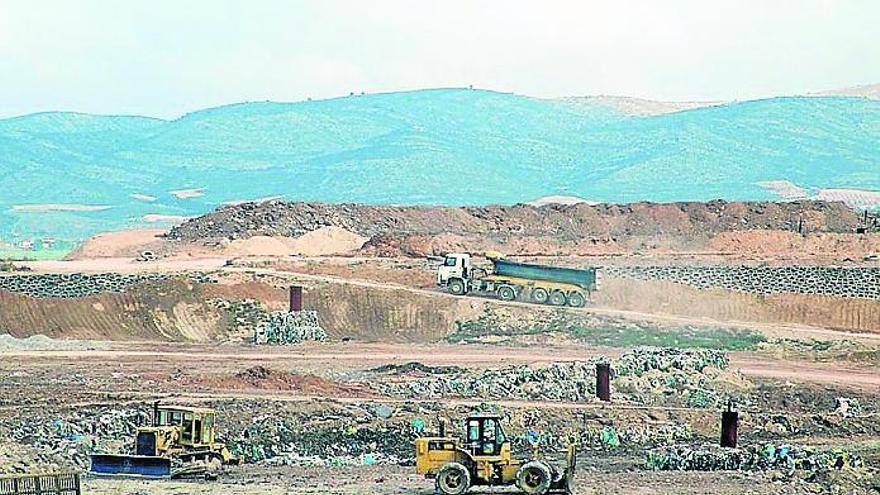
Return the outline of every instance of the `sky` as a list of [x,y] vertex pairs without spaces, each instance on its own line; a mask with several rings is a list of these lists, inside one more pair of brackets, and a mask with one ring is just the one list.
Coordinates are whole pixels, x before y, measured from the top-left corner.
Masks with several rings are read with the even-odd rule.
[[105,114],[133,114],[170,118],[203,108],[244,101],[287,101],[423,88],[469,86],[541,97],[611,94],[666,100],[732,100],[796,94],[880,82],[880,0],[646,0],[642,1],[394,0],[240,0],[0,0],[0,118],[42,111],[74,111]]

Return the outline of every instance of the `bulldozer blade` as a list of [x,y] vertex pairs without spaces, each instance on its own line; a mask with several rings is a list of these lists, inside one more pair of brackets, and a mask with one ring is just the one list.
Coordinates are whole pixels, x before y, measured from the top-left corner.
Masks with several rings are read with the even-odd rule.
[[122,455],[104,454],[92,454],[91,459],[90,473],[103,476],[112,476],[152,478],[172,478],[172,470],[171,459],[163,457],[153,456]]

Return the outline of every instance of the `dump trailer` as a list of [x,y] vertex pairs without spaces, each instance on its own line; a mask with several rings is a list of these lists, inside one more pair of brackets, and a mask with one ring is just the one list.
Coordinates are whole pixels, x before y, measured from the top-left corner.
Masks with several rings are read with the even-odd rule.
[[415,439],[416,461],[416,473],[435,480],[435,490],[442,495],[462,495],[475,486],[515,486],[528,495],[544,495],[550,493],[574,494],[577,457],[576,443],[570,441],[564,460],[554,459],[550,456],[540,454],[536,445],[529,455],[518,457],[511,451],[511,443],[502,426],[501,417],[495,414],[476,413],[466,419],[464,438],[448,435],[443,423],[437,436],[423,436]]
[[597,268],[580,269],[521,263],[504,259],[499,253],[490,252],[485,255],[492,265],[491,271],[471,266],[471,255],[464,253],[452,253],[445,256],[437,274],[437,284],[452,294],[461,295],[470,294],[497,297],[505,301],[522,300],[540,304],[549,304],[555,306],[583,307],[590,300],[592,292],[598,290],[600,285],[600,274]]
[[194,474],[203,474],[212,472],[222,465],[235,464],[239,462],[229,451],[224,444],[215,440],[215,410],[208,408],[199,408],[179,406],[161,406],[157,404],[154,408],[152,425],[138,428],[135,441],[134,454],[107,454],[95,453],[91,455],[90,473],[95,475],[152,478],[170,478]]

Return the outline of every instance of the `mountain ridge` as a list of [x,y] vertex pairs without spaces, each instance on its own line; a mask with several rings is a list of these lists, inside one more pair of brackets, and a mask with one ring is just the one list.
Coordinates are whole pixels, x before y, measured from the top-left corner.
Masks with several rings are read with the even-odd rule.
[[[200,215],[223,203],[278,196],[291,200],[382,204],[453,205],[508,204],[531,201],[544,196],[570,196],[605,202],[704,200],[764,200],[781,198],[757,183],[783,180],[811,190],[833,189],[880,190],[876,169],[880,154],[875,145],[880,136],[880,102],[858,97],[780,97],[646,115],[629,115],[595,102],[576,105],[494,91],[462,89],[434,89],[296,102],[244,102],[192,112],[174,120],[67,113],[56,115],[44,113],[0,119],[0,185],[7,193],[0,197],[0,240],[40,235],[81,240],[97,232],[156,225],[149,220]],[[42,205],[111,206],[106,210],[40,211],[38,207],[15,210],[19,204]],[[172,191],[199,189],[199,194],[175,196]]]

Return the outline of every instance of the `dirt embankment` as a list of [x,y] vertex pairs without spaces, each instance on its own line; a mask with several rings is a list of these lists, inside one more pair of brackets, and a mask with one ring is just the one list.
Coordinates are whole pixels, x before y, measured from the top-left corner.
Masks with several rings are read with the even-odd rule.
[[82,298],[39,298],[0,290],[0,329],[16,337],[27,337],[33,335],[44,335],[55,338],[110,340],[141,340],[208,341],[216,339],[226,332],[226,323],[221,312],[205,302],[205,295],[199,284],[193,284],[180,280],[141,283],[122,293],[104,293]]
[[331,340],[350,339],[371,342],[412,342],[423,343],[440,341],[456,329],[455,322],[462,319],[475,318],[482,310],[486,300],[475,298],[457,298],[399,287],[368,283],[343,283],[314,279],[301,279],[294,276],[284,277],[239,273],[227,277],[224,284],[205,286],[206,293],[212,296],[232,299],[251,298],[258,299],[264,307],[271,309],[285,309],[288,303],[286,287],[292,284],[304,286],[304,307],[318,311],[320,324]]
[[758,295],[720,289],[699,289],[671,282],[613,279],[606,279],[601,290],[594,295],[597,304],[617,309],[647,313],[676,315],[725,321],[795,324],[837,329],[873,332],[880,332],[880,300],[845,298],[818,295],[790,294]]

